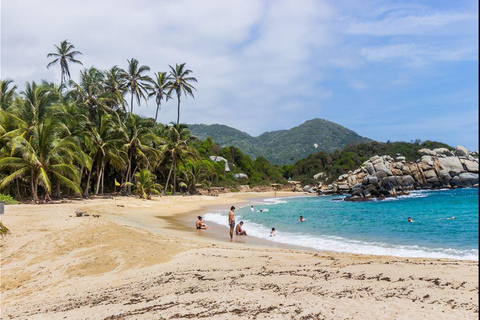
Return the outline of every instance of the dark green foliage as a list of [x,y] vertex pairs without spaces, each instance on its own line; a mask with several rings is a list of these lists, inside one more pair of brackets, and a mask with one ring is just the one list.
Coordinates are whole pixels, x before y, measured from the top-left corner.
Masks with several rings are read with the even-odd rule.
[[404,142],[391,142],[383,143],[374,141],[369,143],[362,143],[355,145],[349,145],[341,151],[337,150],[330,154],[322,151],[314,154],[309,155],[306,159],[299,160],[292,166],[283,166],[284,178],[290,177],[294,180],[300,180],[304,182],[308,182],[313,181],[313,175],[321,172],[325,173],[323,181],[329,183],[337,179],[339,175],[346,173],[351,170],[354,170],[361,166],[363,162],[376,155],[389,155],[394,158],[398,155],[404,156],[407,161],[415,161],[421,157],[421,154],[417,151],[423,148],[433,149],[444,147],[451,150],[452,147],[440,142],[430,141],[421,142],[418,140],[412,143]]
[[301,159],[306,157],[310,154],[320,150],[325,151],[330,153],[338,149],[343,149],[346,145],[372,141],[340,125],[321,119],[313,119],[289,130],[283,130],[268,132],[264,133],[258,137],[253,137],[242,131],[223,125],[213,124],[215,125],[189,125],[189,128],[193,134],[202,139],[211,137],[222,146],[234,146],[240,149],[246,154],[253,158],[264,157],[274,164],[291,164],[297,159]]

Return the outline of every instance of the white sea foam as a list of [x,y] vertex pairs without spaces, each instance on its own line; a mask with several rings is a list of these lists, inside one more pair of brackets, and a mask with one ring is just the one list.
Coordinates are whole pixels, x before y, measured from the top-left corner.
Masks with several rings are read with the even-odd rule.
[[[307,247],[319,250],[377,255],[389,255],[401,257],[440,258],[445,258],[469,260],[478,260],[478,250],[474,249],[468,250],[462,250],[447,248],[431,248],[416,246],[410,246],[389,244],[380,242],[368,242],[349,239],[336,236],[318,236],[286,232],[283,232],[277,228],[275,237],[270,237],[271,227],[249,221],[248,219],[243,219],[241,215],[236,215],[237,222],[244,220],[244,227],[243,229],[247,231],[248,235],[280,243]],[[204,220],[226,226],[228,225],[228,217],[224,213],[216,212],[204,214]]]

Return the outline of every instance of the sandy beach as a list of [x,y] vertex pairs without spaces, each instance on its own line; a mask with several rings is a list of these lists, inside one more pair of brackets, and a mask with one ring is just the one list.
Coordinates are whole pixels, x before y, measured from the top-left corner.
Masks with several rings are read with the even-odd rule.
[[[149,201],[131,197],[66,201],[55,204],[6,206],[2,221],[12,232],[1,242],[1,319],[302,319],[478,319],[478,261],[439,259],[405,258],[313,251],[290,247],[275,247],[260,239],[244,238],[230,242],[228,234],[220,228],[199,231],[186,227],[199,214],[213,208],[247,205],[255,199],[273,197],[273,193],[250,193],[223,194],[218,196],[181,196],[157,197]],[[76,217],[76,209],[86,212],[90,216]],[[278,196],[292,196],[291,192],[279,192]]]

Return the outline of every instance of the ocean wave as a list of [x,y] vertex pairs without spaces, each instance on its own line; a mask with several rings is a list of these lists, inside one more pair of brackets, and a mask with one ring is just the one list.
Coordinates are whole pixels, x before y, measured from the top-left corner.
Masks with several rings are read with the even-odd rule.
[[[328,251],[352,253],[357,254],[388,255],[401,257],[420,258],[445,258],[465,260],[478,260],[478,249],[463,250],[448,248],[430,248],[413,245],[413,246],[398,245],[379,242],[370,242],[348,239],[336,236],[317,236],[305,234],[300,234],[288,232],[283,232],[277,228],[275,237],[270,237],[271,228],[276,226],[267,226],[244,219],[240,214],[236,216],[237,223],[242,220],[245,223],[243,229],[246,230],[248,235],[284,244],[301,246],[323,251]],[[221,213],[208,213],[204,215],[204,220],[226,226],[228,225],[228,216]]]

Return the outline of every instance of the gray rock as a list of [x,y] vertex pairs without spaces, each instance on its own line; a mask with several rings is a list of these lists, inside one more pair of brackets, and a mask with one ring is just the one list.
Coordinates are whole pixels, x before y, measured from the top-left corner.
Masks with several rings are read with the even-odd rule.
[[438,155],[454,156],[452,155],[454,155],[451,151],[446,148],[438,148],[431,150]]
[[433,156],[422,156],[421,159],[421,163],[425,164],[429,166],[433,166],[434,162],[433,158],[431,157]]
[[444,170],[442,170],[438,171],[438,173],[439,177],[445,181],[448,181],[452,179],[452,178],[448,172]]
[[455,156],[467,157],[469,155],[468,151],[465,147],[461,146],[457,146],[456,150],[455,151]]
[[212,156],[208,157],[214,162],[219,162],[224,161],[225,163],[225,171],[227,172],[231,171],[230,170],[227,159],[224,158],[219,156]]
[[375,172],[375,170],[372,164],[371,163],[367,163],[366,166],[365,166],[368,173],[368,174],[373,175]]
[[428,182],[438,182],[439,180],[437,175],[435,171],[436,170],[430,170],[425,172],[425,177]]
[[234,178],[238,180],[241,179],[248,179],[248,175],[247,175],[243,173],[237,173],[233,175]]
[[403,156],[398,156],[395,158],[396,160],[401,162],[406,160],[407,159]]
[[479,165],[477,161],[473,161],[464,159],[459,160],[461,161],[468,172],[471,172],[478,173],[479,169]]
[[461,162],[459,158],[455,157],[448,157],[446,158],[438,158],[438,160],[443,170],[447,171],[451,176],[455,176],[465,171]]
[[415,185],[415,181],[413,177],[409,175],[402,176],[402,179],[401,179],[403,186],[408,187],[413,187]]
[[478,184],[478,177],[479,177],[477,173],[462,173],[458,175],[463,185],[468,186],[472,186]]
[[425,155],[434,156],[436,155],[436,153],[429,149],[425,148],[421,149],[419,151],[421,155]]
[[378,179],[386,178],[387,176],[387,174],[385,172],[381,171],[382,172],[376,172],[375,175]]
[[379,185],[379,181],[377,177],[375,176],[372,176],[368,177],[368,184],[370,184],[374,186],[378,186]]
[[343,183],[339,183],[338,186],[338,190],[344,192],[350,190],[350,188],[348,184]]

